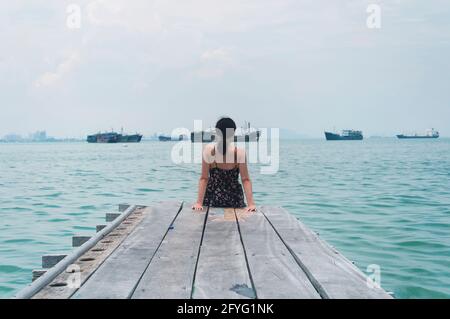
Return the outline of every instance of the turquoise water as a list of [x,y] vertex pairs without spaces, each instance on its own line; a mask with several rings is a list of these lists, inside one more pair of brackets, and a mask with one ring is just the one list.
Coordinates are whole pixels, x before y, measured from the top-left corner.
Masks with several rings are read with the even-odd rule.
[[[381,284],[387,291],[393,291],[398,298],[450,298],[450,139],[441,139],[433,141],[382,139],[368,139],[361,142],[328,142],[321,140],[282,141],[280,148],[280,171],[275,175],[261,175],[257,165],[252,165],[251,170],[257,204],[281,205],[297,216],[350,259],[364,272],[370,263],[381,266]],[[96,224],[104,223],[104,213],[117,210],[117,204],[124,202],[146,204],[163,199],[177,199],[191,201],[195,199],[199,168],[198,164],[175,165],[169,160],[172,143],[144,142],[140,144],[118,145],[96,145],[84,143],[0,144],[0,297],[8,298],[31,281],[31,269],[40,268],[40,256],[47,253],[67,252],[71,250],[71,236],[75,234],[93,234]]]

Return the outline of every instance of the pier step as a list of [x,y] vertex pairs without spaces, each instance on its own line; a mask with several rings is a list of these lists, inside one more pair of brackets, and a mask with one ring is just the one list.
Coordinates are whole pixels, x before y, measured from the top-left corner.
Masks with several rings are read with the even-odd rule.
[[111,222],[113,221],[121,215],[120,213],[106,213],[105,216],[105,221],[107,222]]
[[53,267],[67,256],[68,255],[62,254],[49,254],[47,255],[43,255],[42,258],[42,268],[51,268]]
[[32,271],[32,281],[34,281],[43,275],[47,272],[47,269],[35,269],[33,270]]
[[105,225],[96,225],[96,232],[98,233],[99,232],[107,226]]
[[130,206],[129,204],[119,204],[118,208],[119,212],[123,212],[127,210]]
[[90,237],[92,236],[73,236],[72,239],[72,247],[79,247],[92,238]]

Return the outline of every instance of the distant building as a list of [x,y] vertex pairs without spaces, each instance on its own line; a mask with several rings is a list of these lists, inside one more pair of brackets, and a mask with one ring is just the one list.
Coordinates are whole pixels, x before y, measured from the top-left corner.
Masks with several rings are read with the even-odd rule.
[[70,141],[80,141],[80,139],[69,138],[61,139],[57,139],[53,137],[48,136],[45,130],[41,131],[37,131],[33,133],[28,134],[25,138],[18,134],[12,133],[6,135],[2,138],[0,138],[0,142],[7,142],[11,143],[18,142],[28,143],[33,142],[49,142]]
[[23,140],[24,139],[20,136],[22,135],[14,134],[9,134],[4,136],[3,140],[7,142],[19,142]]
[[30,134],[30,140],[35,141],[47,141],[47,135],[46,131],[37,131],[37,132]]

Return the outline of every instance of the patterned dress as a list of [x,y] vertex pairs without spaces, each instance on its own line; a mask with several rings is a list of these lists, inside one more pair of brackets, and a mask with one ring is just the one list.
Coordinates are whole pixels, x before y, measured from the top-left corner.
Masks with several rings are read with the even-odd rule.
[[[217,163],[214,162],[209,170],[209,178],[203,203],[204,206],[219,207],[226,207],[241,208],[246,206],[242,186],[239,181],[239,173],[240,175],[238,164],[232,169],[222,169],[217,167]],[[237,151],[235,148],[235,163],[237,163]]]

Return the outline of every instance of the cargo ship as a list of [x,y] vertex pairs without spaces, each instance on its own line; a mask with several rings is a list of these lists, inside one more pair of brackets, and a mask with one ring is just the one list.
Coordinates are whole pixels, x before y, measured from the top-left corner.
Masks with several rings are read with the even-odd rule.
[[[261,135],[261,131],[256,129],[251,128],[249,121],[245,126],[237,129],[234,138],[234,142],[258,142]],[[216,130],[212,128],[207,129],[209,130],[201,131],[191,132],[191,142],[195,143],[196,142],[206,143],[213,142],[216,137]]]
[[112,132],[109,132],[105,133],[99,133],[87,136],[87,142],[90,143],[137,143],[141,142],[143,135],[139,134],[125,135],[122,133]]
[[402,139],[424,139],[435,138],[439,138],[439,132],[434,130],[435,129],[430,129],[424,134],[416,134],[418,133],[410,134],[401,134],[397,135],[397,138]]
[[172,136],[168,135],[159,135],[158,138],[159,141],[164,141],[162,142],[171,141],[183,141],[185,139],[185,135],[179,135],[178,138],[174,137],[174,139]]
[[326,140],[363,140],[363,135],[362,131],[354,130],[343,130],[341,134],[336,133],[326,132],[325,133]]
[[191,132],[191,142],[194,143],[209,143],[214,141],[215,139],[215,129],[207,129],[209,130]]

